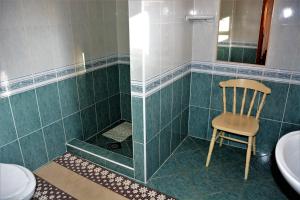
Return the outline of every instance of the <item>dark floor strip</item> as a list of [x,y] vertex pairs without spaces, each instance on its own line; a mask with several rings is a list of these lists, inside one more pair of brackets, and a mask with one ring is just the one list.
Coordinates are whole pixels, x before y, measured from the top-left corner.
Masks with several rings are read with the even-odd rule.
[[36,175],[35,174],[36,182],[36,187],[34,195],[33,194],[32,200],[76,200],[75,198],[63,191],[46,181],[40,177]]
[[70,153],[67,153],[53,161],[68,169],[94,182],[115,192],[129,199],[133,200],[138,199],[145,200],[149,199],[158,200],[175,200],[175,198],[169,196],[145,186],[123,176],[109,170],[96,165],[82,158],[75,156]]

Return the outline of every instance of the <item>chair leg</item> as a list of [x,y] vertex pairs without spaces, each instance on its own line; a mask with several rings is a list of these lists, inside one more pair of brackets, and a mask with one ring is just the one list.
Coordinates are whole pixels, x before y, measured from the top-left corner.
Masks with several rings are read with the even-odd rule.
[[214,128],[210,144],[209,149],[209,150],[206,163],[206,166],[207,168],[210,162],[211,156],[214,146],[216,138],[217,129],[215,128]]
[[245,175],[244,179],[247,180],[249,171],[249,167],[251,155],[252,143],[252,139],[254,138],[250,137],[248,139],[247,153],[246,156],[246,162],[245,171]]
[[224,133],[223,130],[220,134],[220,142],[219,146],[222,147],[223,139],[224,141],[223,135],[224,137]]
[[254,136],[253,139],[253,155],[256,155],[256,136]]

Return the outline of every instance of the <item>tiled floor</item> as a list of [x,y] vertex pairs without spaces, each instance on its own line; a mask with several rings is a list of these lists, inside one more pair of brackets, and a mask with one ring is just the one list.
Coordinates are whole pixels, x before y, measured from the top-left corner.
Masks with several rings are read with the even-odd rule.
[[297,199],[296,194],[291,191],[287,183],[284,182],[280,174],[274,166],[274,161],[265,156],[252,156],[251,167],[248,180],[244,181],[244,173],[245,151],[244,150],[223,145],[221,149],[217,144],[214,150],[209,168],[205,168],[205,164],[209,143],[208,141],[201,140],[190,137],[188,137],[176,151],[149,181],[148,186],[178,198],[186,200],[232,200],[243,199],[265,200],[270,199],[274,200],[287,199]]
[[[109,148],[110,144],[117,143],[115,140],[108,138],[102,135],[104,133],[100,132],[102,133],[99,133],[88,140],[86,142],[114,152],[130,158],[134,157],[133,156],[133,153],[132,148],[133,150],[132,143],[132,136],[129,137],[124,141],[120,143],[120,148],[113,149]],[[117,123],[114,127],[118,125]],[[113,127],[110,127],[110,129],[113,128]]]

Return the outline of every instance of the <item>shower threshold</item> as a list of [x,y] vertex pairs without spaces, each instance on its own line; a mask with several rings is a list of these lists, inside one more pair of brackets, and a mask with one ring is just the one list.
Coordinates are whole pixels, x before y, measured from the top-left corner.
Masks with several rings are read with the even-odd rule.
[[134,176],[133,159],[129,157],[123,155],[109,150],[105,148],[100,147],[93,144],[88,143],[88,142],[76,139],[74,139],[67,143],[67,151],[88,160],[104,167],[122,174],[131,178],[134,178]]

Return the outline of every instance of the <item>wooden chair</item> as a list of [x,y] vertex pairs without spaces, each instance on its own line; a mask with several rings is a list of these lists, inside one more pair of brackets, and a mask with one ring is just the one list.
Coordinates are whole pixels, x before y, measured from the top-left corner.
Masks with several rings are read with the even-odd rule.
[[[220,136],[220,145],[222,147],[223,139],[227,139],[233,141],[242,143],[247,144],[247,148],[245,170],[245,174],[244,179],[247,180],[249,170],[249,166],[251,154],[251,150],[253,147],[253,153],[255,156],[256,148],[256,134],[259,129],[259,117],[266,99],[266,96],[271,93],[271,89],[267,87],[263,84],[254,80],[238,79],[231,80],[220,82],[220,86],[223,90],[223,113],[213,119],[212,124],[213,128],[213,132],[210,144],[206,164],[207,168],[210,162],[211,156],[216,141]],[[233,108],[232,112],[227,112],[226,105],[226,88],[233,88]],[[243,94],[240,112],[238,114],[236,111],[237,88],[243,88]],[[246,115],[244,115],[244,111],[247,93],[248,89],[254,91],[252,97],[248,111]],[[250,115],[255,104],[255,100],[259,93],[263,94],[259,104],[255,117]],[[224,135],[224,132],[248,137],[248,141],[245,141],[229,137]],[[217,134],[218,129],[221,131]]]

